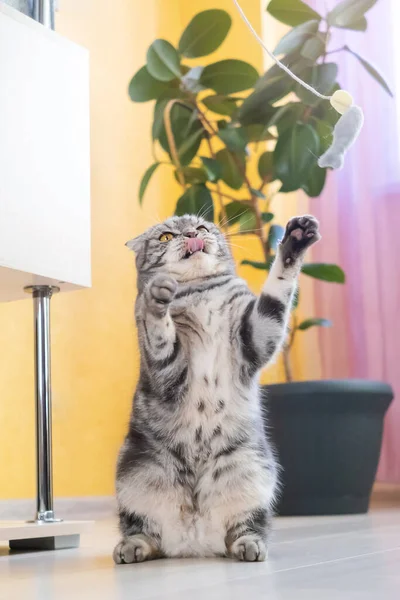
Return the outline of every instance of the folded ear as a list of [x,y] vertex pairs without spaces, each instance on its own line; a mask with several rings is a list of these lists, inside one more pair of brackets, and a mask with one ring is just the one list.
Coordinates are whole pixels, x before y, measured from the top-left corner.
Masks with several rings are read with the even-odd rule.
[[143,242],[143,234],[142,234],[126,242],[125,246],[136,253],[139,251],[141,246]]

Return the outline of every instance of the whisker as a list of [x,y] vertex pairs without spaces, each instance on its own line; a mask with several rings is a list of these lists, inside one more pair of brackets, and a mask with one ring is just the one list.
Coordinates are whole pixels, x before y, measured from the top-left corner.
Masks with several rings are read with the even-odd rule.
[[158,225],[161,224],[161,220],[159,216],[157,215],[153,215],[151,219],[152,226]]
[[311,155],[318,160],[319,157],[313,153],[311,149],[310,148],[306,148]]
[[236,244],[233,243],[229,241],[229,243],[228,241],[229,247],[233,247],[238,248],[242,250],[246,250],[247,249],[243,246]]
[[226,221],[222,223],[223,219],[219,222],[217,226],[222,227],[228,226],[230,222],[236,219],[238,219],[245,214],[246,214],[247,210],[244,210],[244,211],[240,213],[237,215],[233,215],[231,218],[227,219],[226,220]]
[[208,209],[209,208],[205,205],[202,207],[201,207],[196,216],[198,219],[202,219],[206,213]]
[[240,232],[241,231],[226,233],[222,233],[226,239],[227,238],[232,237],[245,235],[250,234],[257,234],[258,232],[263,231],[263,228],[256,228],[258,229],[253,229]]

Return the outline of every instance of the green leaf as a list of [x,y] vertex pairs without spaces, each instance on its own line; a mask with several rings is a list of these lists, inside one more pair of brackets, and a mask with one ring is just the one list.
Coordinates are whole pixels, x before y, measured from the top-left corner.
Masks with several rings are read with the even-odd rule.
[[200,66],[196,66],[186,72],[180,81],[185,89],[195,94],[196,94],[205,89],[199,82],[204,67]]
[[238,165],[234,158],[239,162],[243,170],[245,169],[245,162],[243,154],[235,154],[225,149],[221,149],[216,155],[216,160],[220,163],[222,171],[221,178],[227,185],[233,189],[239,189],[243,184],[244,179],[243,177],[242,170],[238,168]]
[[262,212],[261,214],[261,218],[263,222],[264,223],[268,223],[273,220],[274,216],[275,216],[273,213],[269,212]]
[[213,222],[214,218],[214,211],[212,197],[210,192],[204,184],[196,184],[189,187],[179,199],[176,206],[175,215],[180,216],[187,214],[200,214],[207,220]]
[[179,55],[174,47],[168,41],[161,39],[157,39],[152,43],[147,52],[147,69],[151,76],[158,80],[165,82],[168,82],[176,78],[180,78],[181,76]]
[[259,157],[258,166],[258,171],[259,175],[262,180],[269,178],[272,180],[274,171],[273,162],[273,152],[266,151]]
[[248,143],[257,143],[263,141],[273,140],[276,138],[269,131],[268,126],[260,124],[254,124],[248,125],[242,127],[241,129]]
[[259,76],[255,68],[250,64],[240,60],[232,59],[227,59],[209,65],[205,67],[200,78],[200,83],[206,87],[214,90],[219,94],[229,94],[239,92],[254,87]]
[[[200,146],[201,140],[204,135],[204,130],[196,111],[191,107],[180,104],[176,104],[172,107],[170,115],[172,131],[181,166],[189,165],[196,154]],[[163,120],[161,120],[158,138],[163,149],[168,152],[172,161],[172,156],[170,151],[168,139]]]
[[239,222],[240,218],[244,215],[251,213],[253,211],[250,207],[243,204],[239,201],[234,201],[225,205],[225,210],[227,218],[227,225],[231,226]]
[[271,249],[276,250],[279,242],[283,237],[285,232],[285,230],[282,226],[278,225],[271,225],[269,230],[268,237],[268,243]]
[[[338,121],[341,115],[331,106],[330,102],[323,101],[318,103],[313,107],[311,115],[315,118],[321,120],[329,124],[334,127]],[[332,94],[341,87],[336,83],[331,90],[331,94]]]
[[351,50],[349,47],[345,46],[345,49],[355,57],[356,57],[361,64],[366,70],[383,88],[391,97],[393,97],[393,93],[386,82],[382,76],[375,67],[374,67],[357,53]]
[[320,263],[309,263],[303,265],[302,269],[302,273],[303,273],[317,279],[330,282],[339,283],[345,283],[345,275],[342,269],[338,266],[334,264]]
[[222,173],[222,169],[220,163],[216,160],[211,158],[200,156],[202,161],[208,178],[210,182],[217,182],[220,178]]
[[291,52],[300,50],[304,44],[312,35],[317,33],[319,25],[319,20],[312,20],[303,23],[292,29],[284,36],[280,40],[274,51],[274,55],[286,54]]
[[143,66],[133,77],[130,82],[128,91],[130,98],[133,102],[145,102],[160,98],[165,91],[168,90],[168,83],[160,81],[151,76],[146,66]]
[[[177,87],[169,87],[156,102],[154,106],[154,110],[152,130],[152,136],[153,140],[159,139],[162,134],[164,123],[164,112],[166,107],[168,103],[171,99],[184,100],[182,93]],[[192,111],[192,107],[187,107],[190,108]]]
[[299,102],[292,102],[280,107],[279,108],[271,120],[270,126],[276,126],[280,135],[285,131],[295,125],[297,121],[301,119],[305,109],[303,104]]
[[221,129],[226,129],[228,127],[228,123],[227,120],[223,119],[219,119],[221,120],[217,120],[217,125],[218,131],[223,130]]
[[327,38],[326,34],[321,33],[314,36],[308,39],[304,44],[300,52],[303,57],[311,61],[311,62],[315,62],[319,57],[323,55],[326,49],[326,42]]
[[238,112],[238,121],[244,126],[259,124],[265,125],[270,122],[277,109],[274,107],[265,99],[268,94],[268,90],[261,90],[258,92],[254,92],[248,96],[241,106]]
[[[314,164],[311,170],[309,178],[302,187],[306,194],[311,197],[318,197],[322,192],[325,184],[327,173],[327,169],[323,169],[318,166],[318,164]],[[314,126],[318,134],[320,141],[320,154],[323,154],[331,144],[333,139],[333,127],[327,122],[314,118],[313,121]]]
[[327,172],[327,169],[319,167],[317,163],[312,168],[309,176],[302,188],[308,196],[313,197],[317,197],[321,194],[325,184]]
[[[302,75],[303,80],[315,89],[322,94],[329,95],[335,83],[338,71],[338,66],[334,63],[323,63],[305,69]],[[319,103],[320,99],[299,84],[296,84],[296,95],[306,104],[313,106]]]
[[[207,173],[204,168],[188,167],[183,167],[180,171],[183,175],[186,184],[204,183],[208,180]],[[177,171],[175,171],[175,178],[179,183],[179,176]]]
[[327,16],[327,22],[329,26],[335,26],[344,27],[355,22],[358,22],[365,14],[369,10],[376,4],[377,0],[343,0],[330,11]]
[[257,226],[256,216],[252,210],[249,210],[239,218],[239,225],[240,223],[239,231],[242,233],[253,233]]
[[178,153],[179,161],[181,165],[185,165],[189,164],[197,153],[201,143],[204,134],[205,133],[200,123],[199,126],[194,127],[194,129],[191,128],[190,133],[183,141],[178,147]]
[[267,11],[274,17],[281,22],[291,26],[296,26],[307,21],[314,19],[321,21],[321,16],[306,4],[300,0],[271,0],[267,7]]
[[362,17],[358,20],[353,22],[346,25],[340,26],[342,25],[335,25],[335,27],[343,29],[346,29],[356,31],[361,31],[365,32],[367,29],[368,24],[367,23],[367,19],[364,17]]
[[[270,71],[267,71],[260,79],[253,94],[246,99],[243,104],[242,107],[244,106],[243,111],[246,109],[253,110],[251,103],[254,106],[256,111],[263,115],[266,113],[262,109],[262,104],[271,105],[285,97],[293,91],[295,83],[294,80],[287,75],[282,71],[272,77],[266,77]],[[265,118],[258,122],[266,122]],[[252,101],[248,100],[253,96]],[[270,115],[267,112],[267,119]]]
[[274,260],[274,257],[270,257],[269,261],[267,262],[261,262],[249,260],[242,260],[240,264],[245,265],[251,266],[257,269],[262,270],[268,271],[271,267],[272,264]]
[[218,137],[223,141],[227,148],[235,152],[239,152],[244,151],[247,143],[247,139],[244,135],[242,128],[224,128],[226,129],[219,130]]
[[195,15],[185,29],[179,41],[178,49],[181,54],[188,58],[195,58],[208,55],[216,50],[222,43],[225,39],[231,26],[231,18],[226,11],[217,9],[203,11]]
[[216,95],[209,95],[202,99],[202,102],[208,109],[217,114],[223,115],[230,116],[234,113],[237,107],[237,98],[230,97],[214,94]]
[[301,322],[297,327],[298,330],[302,330],[303,331],[308,329],[314,326],[331,327],[332,323],[330,320],[322,318],[310,318]]
[[287,192],[294,191],[300,188],[307,182],[313,165],[316,164],[320,146],[318,134],[310,124],[297,123],[293,128],[289,129],[280,135],[274,151],[274,164],[276,177],[282,181],[281,192]]
[[331,124],[325,121],[315,118],[314,117],[313,122],[314,126],[319,136],[320,140],[320,151],[322,155],[331,145],[333,140],[333,128]]
[[152,164],[145,172],[142,178],[139,189],[139,204],[141,205],[143,200],[144,194],[151,178],[160,163],[156,162],[156,163]]
[[[286,96],[293,90],[295,83],[292,78],[287,75],[278,65],[273,65],[257,82],[254,93],[245,100],[244,107],[248,107],[250,111],[254,109],[249,100],[254,94],[258,100],[256,104],[257,111],[262,108],[262,103],[272,104]],[[291,52],[280,60],[286,66],[288,66],[295,75],[301,76],[304,69],[310,65],[310,61],[300,56],[299,52]]]
[[298,284],[296,287],[296,290],[294,294],[292,308],[293,311],[296,310],[299,304],[300,296],[300,290]]
[[153,141],[158,140],[163,130],[163,119],[164,111],[166,106],[170,99],[159,99],[155,104],[154,109],[152,129],[152,137]]

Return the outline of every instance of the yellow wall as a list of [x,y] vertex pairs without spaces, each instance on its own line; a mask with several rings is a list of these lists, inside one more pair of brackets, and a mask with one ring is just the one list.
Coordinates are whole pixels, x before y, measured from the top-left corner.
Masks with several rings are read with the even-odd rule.
[[[67,37],[89,48],[91,57],[92,232],[93,238],[93,289],[56,296],[52,302],[54,487],[57,496],[107,495],[112,493],[116,452],[124,434],[138,368],[138,359],[133,323],[134,279],[133,258],[123,246],[126,240],[171,212],[179,190],[167,174],[159,172],[150,184],[143,211],[137,205],[137,189],[141,174],[152,161],[149,134],[152,110],[150,104],[134,105],[129,101],[126,91],[130,76],[144,63],[147,46],[157,37],[165,37],[175,44],[182,29],[194,13],[207,8],[227,8],[234,18],[233,30],[222,48],[212,59],[232,56],[249,61],[262,70],[262,53],[234,12],[230,0],[128,0],[61,0],[56,29]],[[30,300],[0,305],[0,449],[0,498],[32,497],[34,493],[34,425],[32,339],[32,309]],[[262,27],[259,0],[246,0],[246,12],[257,28]],[[245,267],[242,271],[256,290],[261,284],[263,275]],[[246,255],[258,253],[257,242],[246,239]]]

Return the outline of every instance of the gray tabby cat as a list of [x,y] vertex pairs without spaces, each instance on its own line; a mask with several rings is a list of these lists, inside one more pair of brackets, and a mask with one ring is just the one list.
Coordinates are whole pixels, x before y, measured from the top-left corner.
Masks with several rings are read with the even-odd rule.
[[245,282],[236,275],[232,257],[224,237],[215,225],[195,216],[172,217],[127,244],[136,254],[139,293],[136,304],[136,316],[141,354],[140,378],[135,395],[129,429],[118,459],[116,488],[122,539],[113,552],[115,563],[132,563],[162,557],[227,556],[246,561],[261,561],[265,559],[271,513],[277,488],[277,464],[264,430],[257,379],[260,369],[273,359],[284,341],[292,301],[305,250],[320,238],[317,221],[309,215],[290,220],[275,260],[259,297],[254,296]]

